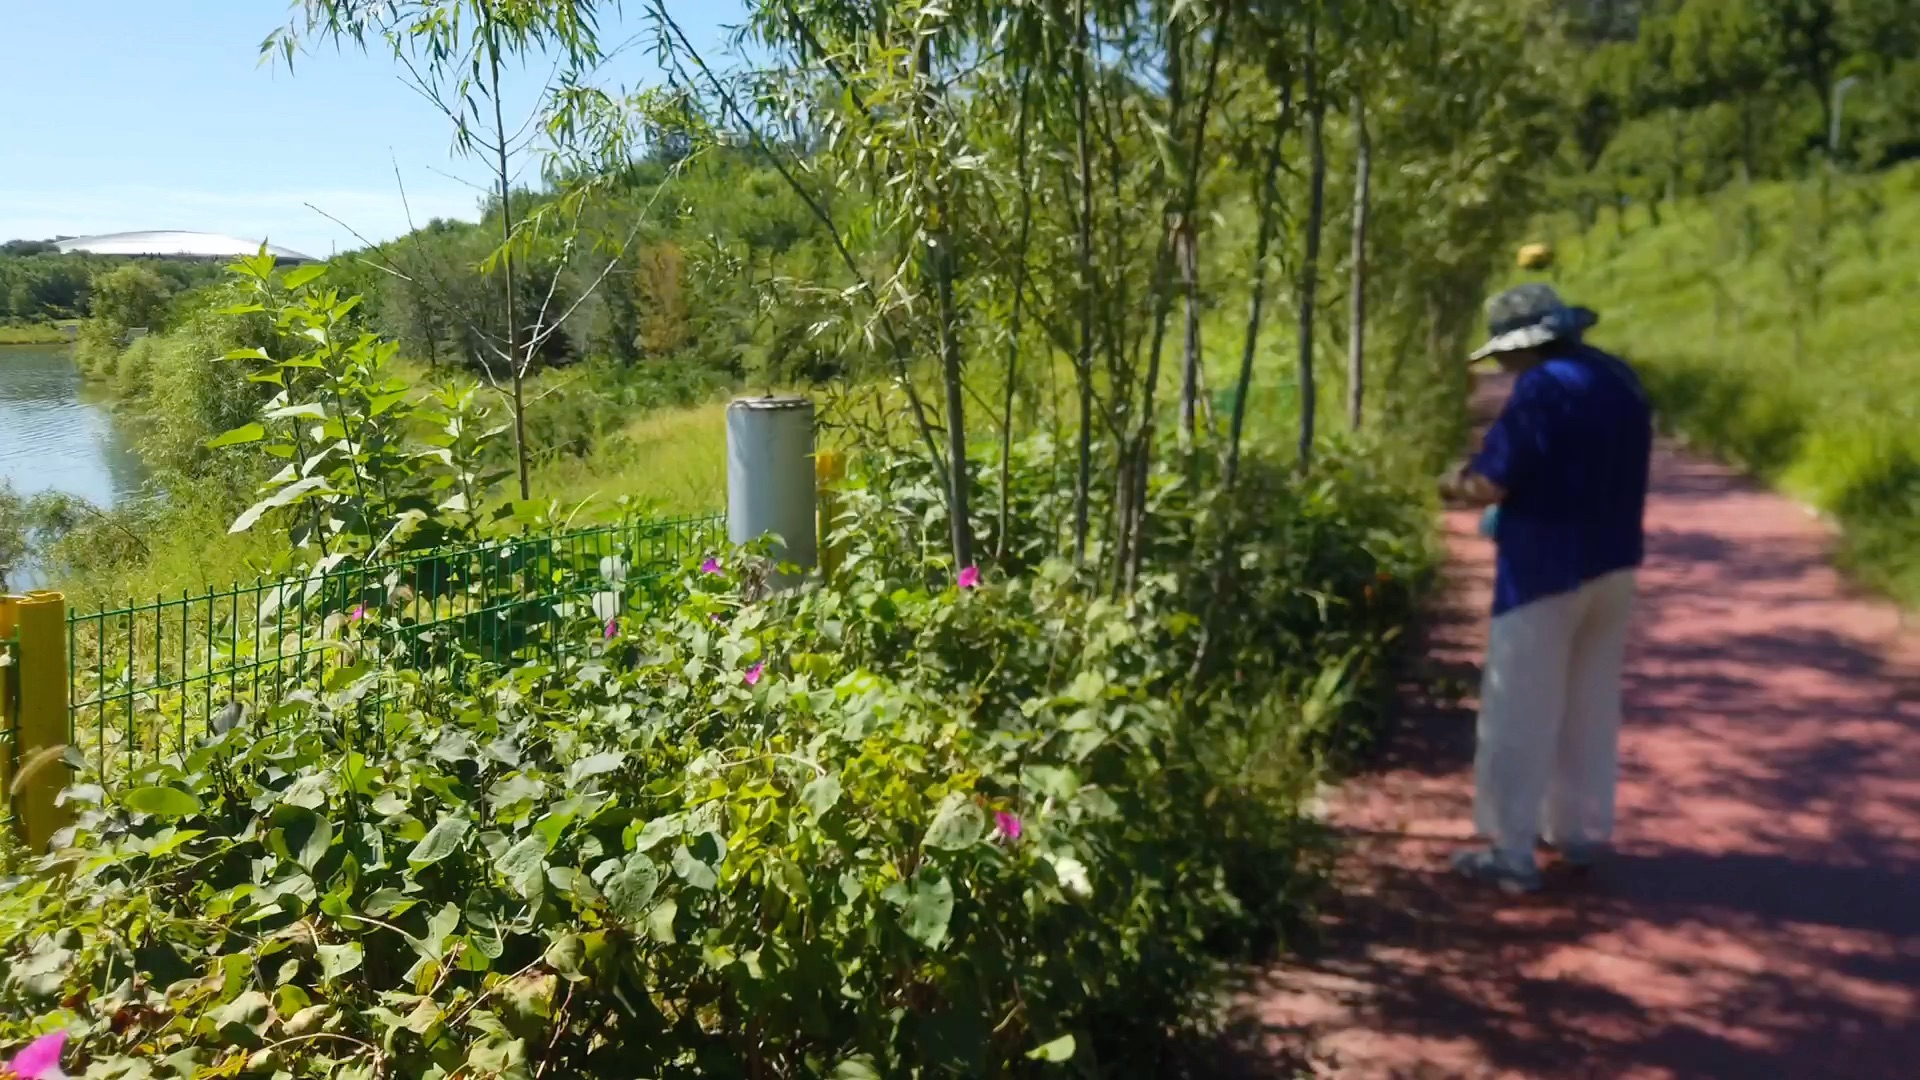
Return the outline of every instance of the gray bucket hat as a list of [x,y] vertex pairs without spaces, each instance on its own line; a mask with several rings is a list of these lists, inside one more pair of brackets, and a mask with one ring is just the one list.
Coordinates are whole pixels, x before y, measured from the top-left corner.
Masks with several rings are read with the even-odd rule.
[[1470,356],[1470,361],[1478,361],[1497,354],[1536,347],[1558,340],[1575,338],[1598,322],[1598,314],[1590,309],[1566,305],[1551,286],[1541,283],[1529,283],[1506,290],[1490,300],[1487,306],[1490,339]]

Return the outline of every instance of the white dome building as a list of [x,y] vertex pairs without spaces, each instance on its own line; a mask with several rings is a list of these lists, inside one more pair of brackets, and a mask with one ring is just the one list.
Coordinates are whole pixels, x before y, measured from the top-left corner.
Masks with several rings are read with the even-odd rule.
[[[261,246],[260,241],[250,241],[222,234],[173,230],[154,230],[112,233],[58,240],[56,244],[60,252],[132,257],[196,259],[229,259],[257,254]],[[265,249],[281,263],[302,263],[318,261],[311,256],[280,246],[268,244]]]

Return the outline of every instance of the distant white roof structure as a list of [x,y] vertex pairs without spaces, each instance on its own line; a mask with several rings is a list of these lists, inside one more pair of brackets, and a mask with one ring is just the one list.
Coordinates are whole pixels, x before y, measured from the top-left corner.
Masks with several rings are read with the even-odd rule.
[[[223,259],[257,254],[261,243],[221,234],[174,230],[153,230],[114,233],[72,238],[55,241],[61,253],[85,253],[101,255],[141,257]],[[266,250],[282,262],[314,262],[314,258],[291,249],[269,244]]]

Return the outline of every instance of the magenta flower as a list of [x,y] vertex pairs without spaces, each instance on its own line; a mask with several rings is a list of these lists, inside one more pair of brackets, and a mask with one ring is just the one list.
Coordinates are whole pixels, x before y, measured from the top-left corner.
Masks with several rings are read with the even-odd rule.
[[1021,820],[1016,814],[1008,811],[997,811],[994,816],[996,831],[1005,839],[1010,842],[1018,841],[1021,837],[1023,828]]
[[719,613],[710,613],[710,620],[715,623],[722,623],[725,621]]
[[701,565],[700,570],[706,574],[719,574],[723,572],[722,567],[718,560],[714,557],[709,556]]
[[7,1063],[6,1076],[20,1080],[62,1080],[65,1075],[59,1066],[67,1037],[66,1031],[57,1031],[37,1038]]
[[764,670],[764,662],[756,662],[744,672],[743,679],[747,686],[754,686],[761,680]]
[[956,578],[957,587],[963,590],[978,588],[980,582],[980,572],[977,567],[971,565],[960,570]]
[[618,632],[618,622],[617,618],[609,618],[606,623],[604,628],[603,637],[607,639],[613,638]]
[[367,618],[369,614],[368,610],[364,604],[354,606],[349,615],[349,622],[355,622]]

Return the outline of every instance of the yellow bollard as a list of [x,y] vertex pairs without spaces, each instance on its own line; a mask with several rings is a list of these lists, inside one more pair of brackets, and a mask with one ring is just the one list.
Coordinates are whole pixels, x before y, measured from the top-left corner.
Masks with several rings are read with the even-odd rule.
[[828,538],[838,512],[837,484],[845,475],[844,457],[836,450],[819,450],[815,453],[817,492],[817,523],[819,542],[819,561],[823,579],[830,579],[840,560],[840,551],[828,543]]
[[63,757],[70,736],[68,634],[64,596],[56,592],[32,592],[12,599],[18,635],[17,663],[13,669],[18,709],[13,722],[15,773],[8,777],[7,789],[17,829],[30,849],[44,852],[54,834],[71,822],[71,814],[55,800],[70,778]]
[[17,630],[17,606],[20,598],[9,595],[0,595],[0,808],[9,819],[13,814],[10,794],[18,752],[16,705],[18,685],[18,669],[13,665],[14,655],[11,644]]

